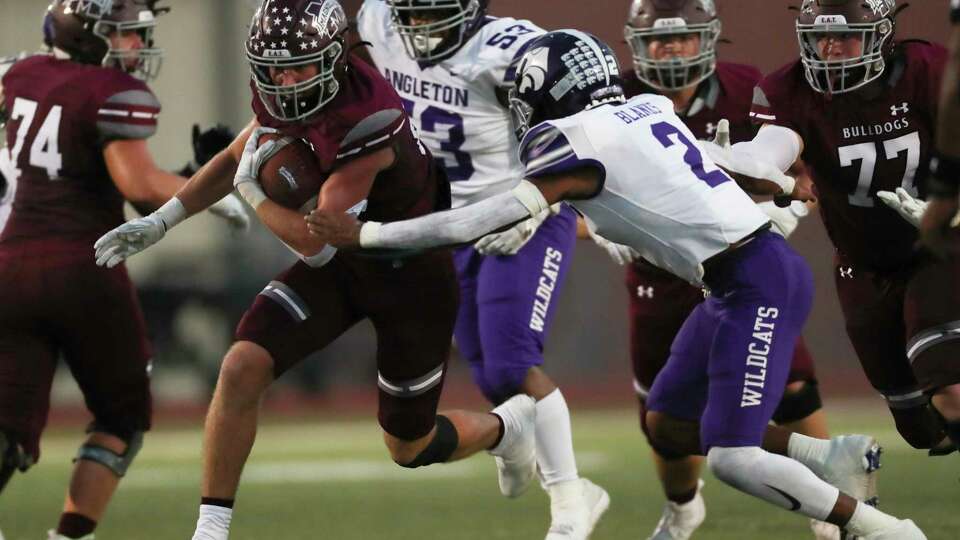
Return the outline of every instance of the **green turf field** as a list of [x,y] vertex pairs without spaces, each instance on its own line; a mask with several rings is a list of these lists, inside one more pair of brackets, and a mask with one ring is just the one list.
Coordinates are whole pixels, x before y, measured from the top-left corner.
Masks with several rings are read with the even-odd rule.
[[[370,540],[375,539],[484,539],[543,539],[548,523],[547,497],[537,488],[515,501],[499,496],[493,462],[485,454],[457,464],[410,471],[392,465],[384,449],[373,417],[346,422],[281,421],[263,426],[245,474],[234,519],[232,540],[300,539]],[[198,504],[200,430],[159,429],[148,436],[146,445],[123,484],[97,536],[98,540],[188,539],[192,533]],[[577,413],[574,425],[582,473],[608,489],[613,500],[593,539],[645,539],[659,517],[662,500],[632,410]],[[878,401],[875,410],[833,408],[832,430],[870,432],[880,437],[886,448],[880,482],[883,509],[915,519],[932,540],[960,539],[960,455],[932,460],[900,443]],[[55,524],[77,438],[74,432],[54,431],[45,439],[43,461],[26,476],[17,476],[0,499],[0,527],[8,540],[43,540],[45,530]],[[812,539],[805,519],[738,494],[708,476],[706,490],[708,518],[696,539]]]

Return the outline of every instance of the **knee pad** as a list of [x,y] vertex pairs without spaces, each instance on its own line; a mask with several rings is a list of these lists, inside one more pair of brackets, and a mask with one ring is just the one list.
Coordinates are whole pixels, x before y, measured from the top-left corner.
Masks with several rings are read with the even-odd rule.
[[937,412],[932,407],[927,396],[921,395],[916,401],[912,400],[910,404],[906,406],[896,404],[888,398],[888,405],[895,422],[897,430],[908,444],[917,449],[929,449],[939,444],[947,435],[944,427],[944,423]]
[[799,391],[793,392],[785,392],[772,418],[776,424],[780,425],[801,420],[811,415],[822,408],[822,402],[818,387],[817,380],[804,381]]
[[736,487],[742,484],[739,480],[741,472],[748,470],[762,459],[764,452],[760,447],[713,447],[707,453],[707,464],[713,474],[722,481]]
[[436,463],[442,463],[448,461],[459,445],[459,437],[455,427],[451,421],[446,417],[442,415],[436,415],[436,429],[434,437],[428,444],[411,462],[399,465],[406,468],[416,468]]
[[108,433],[122,439],[127,445],[126,449],[121,455],[110,449],[97,445],[87,443],[80,447],[74,461],[84,460],[96,462],[108,468],[118,477],[123,478],[133,460],[142,448],[143,440],[143,431],[135,431],[125,436],[96,429],[92,431]]
[[25,472],[33,463],[33,457],[27,454],[13,436],[0,430],[0,493],[12,476],[14,472],[18,471]]

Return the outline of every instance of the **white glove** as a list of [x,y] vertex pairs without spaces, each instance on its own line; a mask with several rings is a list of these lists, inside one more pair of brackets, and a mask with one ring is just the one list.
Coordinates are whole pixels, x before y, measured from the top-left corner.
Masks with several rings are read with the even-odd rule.
[[928,202],[912,197],[903,187],[898,187],[895,192],[885,191],[878,191],[877,195],[886,205],[894,210],[898,213],[909,223],[919,228],[922,217],[927,207]]
[[122,262],[129,257],[144,250],[158,241],[165,235],[166,231],[185,219],[187,212],[178,198],[174,197],[160,208],[147,216],[135,219],[125,223],[110,231],[97,240],[94,246],[97,265],[111,268]]
[[504,231],[488,234],[476,241],[473,247],[483,256],[511,256],[516,254],[532,237],[541,223],[536,216],[519,223],[513,227]]
[[258,147],[258,142],[261,136],[270,133],[277,133],[276,129],[264,127],[258,127],[252,131],[245,145],[234,179],[234,187],[254,210],[267,198],[258,181],[259,172],[264,163],[277,152],[290,143],[293,139],[285,137],[268,141]]
[[593,241],[601,248],[605,250],[608,254],[617,264],[621,266],[632,263],[642,257],[634,248],[625,245],[612,242],[598,235],[589,227],[587,228],[588,233]]
[[721,119],[718,123],[714,141],[697,141],[698,147],[704,152],[720,167],[731,172],[741,174],[748,177],[767,180],[779,184],[784,194],[792,194],[795,186],[795,178],[785,174],[775,165],[755,158],[752,154],[734,149],[730,143],[729,123],[727,119]]
[[249,229],[250,219],[246,211],[242,202],[232,192],[225,197],[213,204],[208,209],[211,213],[227,221],[228,224],[235,229],[245,231]]
[[723,149],[729,149],[731,146],[729,121],[725,118],[722,118],[717,124],[715,136],[712,143]]
[[562,207],[561,203],[557,203],[536,215],[522,222],[507,230],[486,235],[481,238],[474,244],[474,248],[482,255],[511,256],[516,254],[533,236],[540,225],[550,217],[559,213]]
[[771,220],[773,227],[773,231],[779,234],[785,238],[789,238],[799,224],[799,219],[806,216],[810,213],[807,207],[802,201],[792,201],[790,205],[784,208],[778,206],[772,201],[766,201],[757,203],[760,208]]

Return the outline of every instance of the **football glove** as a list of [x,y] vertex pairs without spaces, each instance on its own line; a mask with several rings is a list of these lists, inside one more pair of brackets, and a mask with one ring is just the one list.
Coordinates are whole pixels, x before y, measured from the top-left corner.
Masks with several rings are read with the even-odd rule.
[[640,259],[641,255],[632,247],[612,242],[598,235],[589,227],[587,227],[588,233],[593,241],[601,248],[607,252],[614,262],[621,266],[632,263]]
[[237,230],[244,231],[248,230],[250,225],[250,219],[246,211],[242,202],[232,192],[225,197],[213,204],[208,209],[211,213],[225,220],[233,228]]
[[166,232],[185,218],[187,214],[186,210],[178,198],[174,197],[154,212],[146,216],[129,221],[113,229],[98,239],[94,245],[96,264],[100,266],[111,268],[122,262],[131,256],[144,250],[162,239]]
[[561,205],[557,204],[524,221],[520,222],[513,227],[504,231],[487,234],[481,238],[474,244],[474,248],[483,256],[511,256],[516,254],[534,235],[541,224],[552,215],[558,214]]
[[292,139],[286,137],[268,141],[258,147],[258,142],[261,136],[270,133],[278,133],[274,128],[257,127],[250,135],[245,145],[234,179],[234,187],[254,210],[267,198],[258,181],[259,172],[263,164],[278,151],[290,143]]
[[797,201],[791,201],[789,205],[785,207],[780,207],[773,201],[765,201],[757,204],[761,209],[771,220],[773,231],[779,234],[785,238],[789,238],[799,224],[799,219],[809,214],[809,210],[803,202]]
[[903,187],[897,187],[895,192],[885,191],[878,191],[877,195],[886,205],[894,210],[909,223],[918,228],[924,212],[927,206],[928,202],[912,197]]
[[228,147],[235,137],[234,131],[220,123],[210,128],[201,132],[199,124],[194,124],[192,130],[192,144],[194,155],[194,163],[198,168],[203,166],[218,153]]

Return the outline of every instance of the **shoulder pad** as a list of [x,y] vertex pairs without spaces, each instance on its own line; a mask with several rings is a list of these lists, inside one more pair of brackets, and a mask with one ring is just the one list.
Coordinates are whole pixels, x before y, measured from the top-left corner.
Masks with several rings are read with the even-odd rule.
[[102,138],[106,140],[125,139],[145,139],[151,137],[157,130],[157,121],[161,107],[159,102],[151,91],[144,89],[128,89],[112,94],[103,101],[98,109],[96,114],[97,128]]

